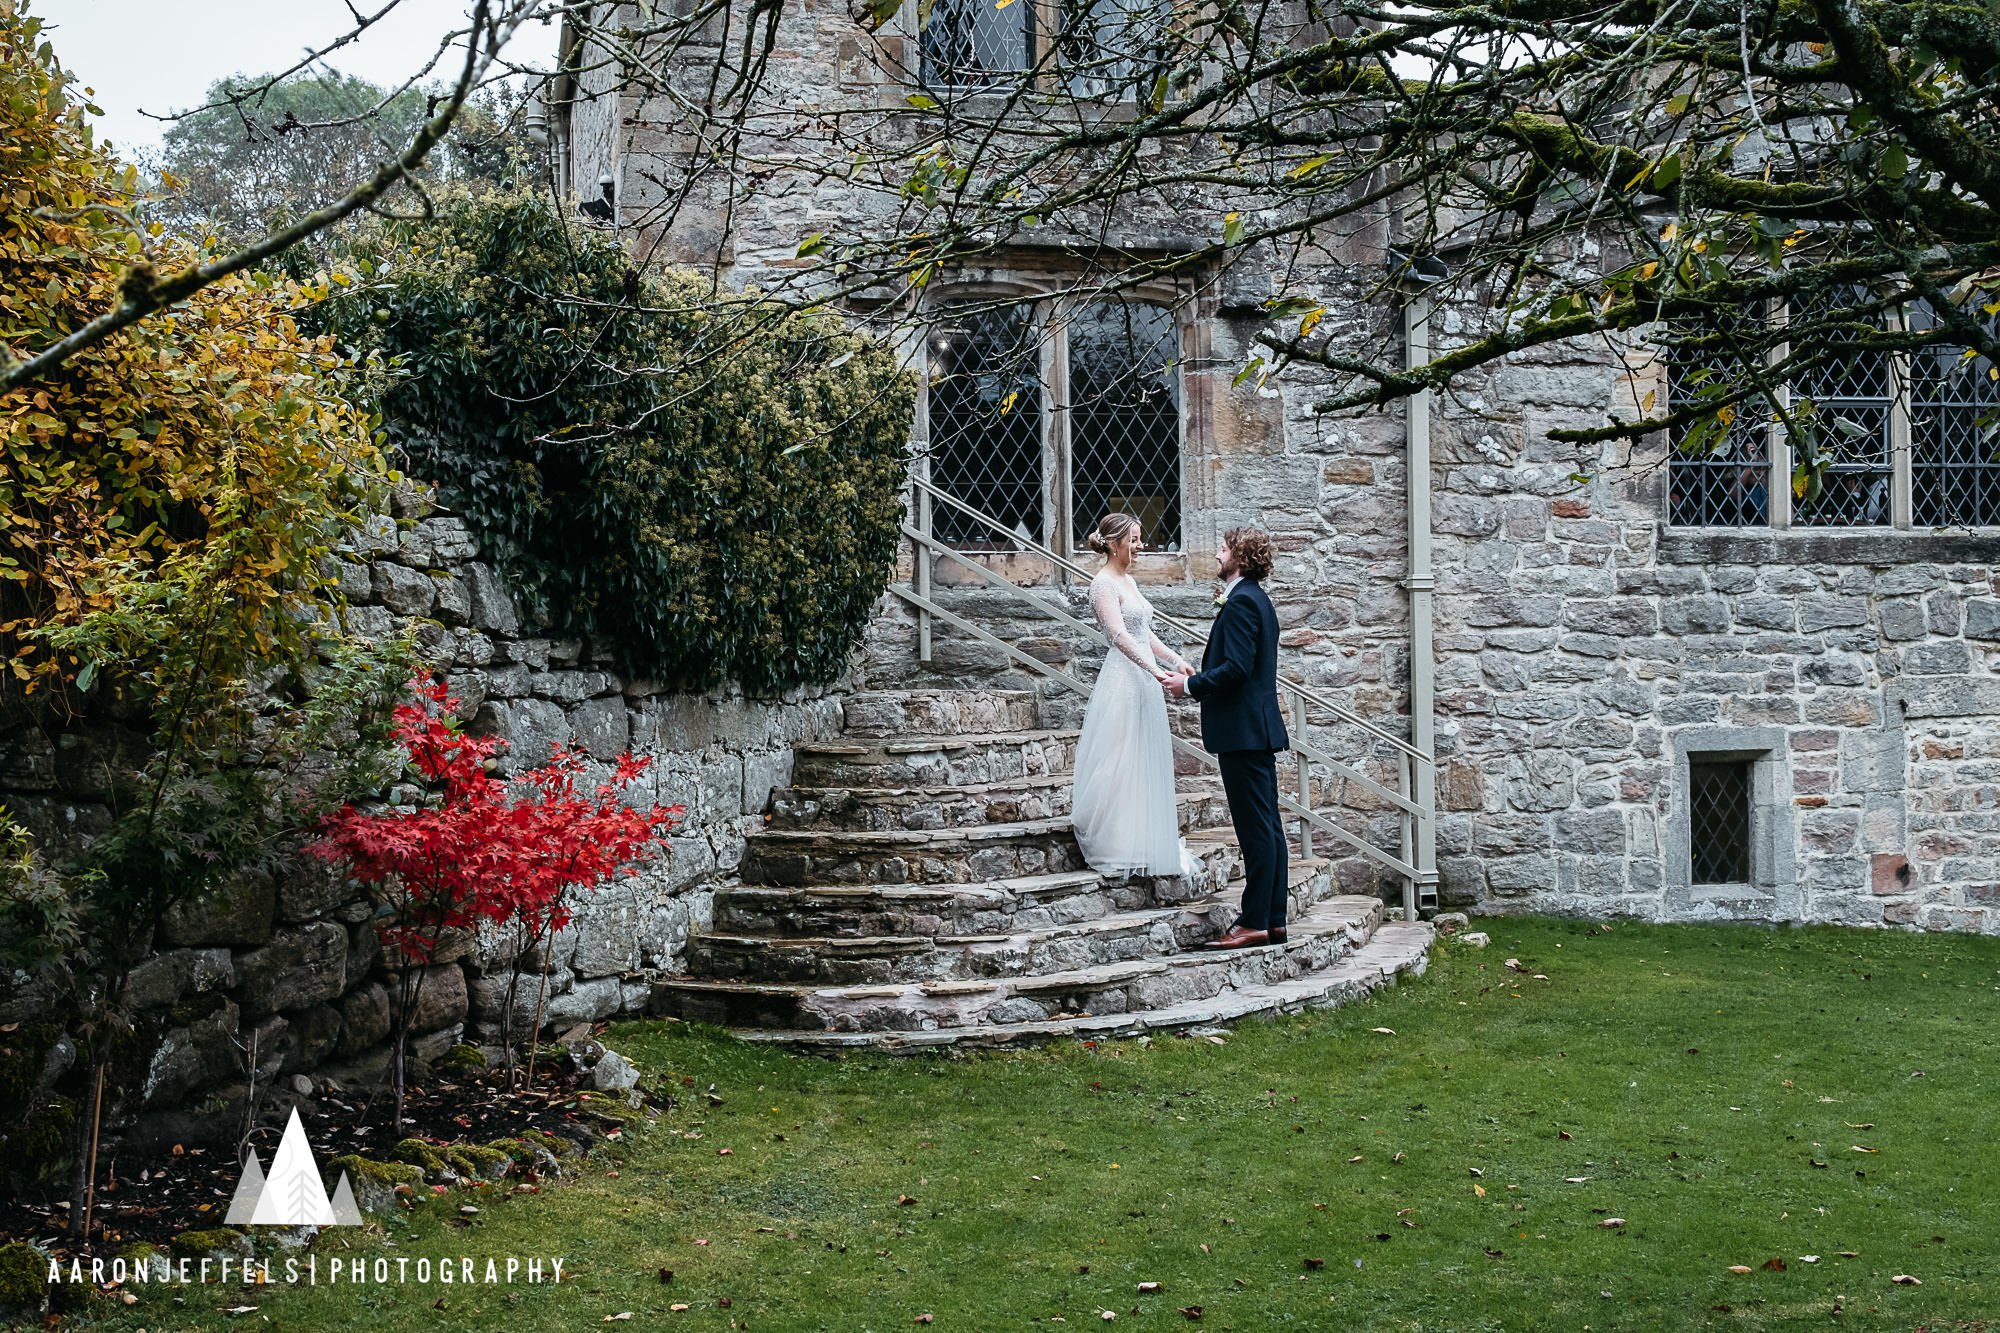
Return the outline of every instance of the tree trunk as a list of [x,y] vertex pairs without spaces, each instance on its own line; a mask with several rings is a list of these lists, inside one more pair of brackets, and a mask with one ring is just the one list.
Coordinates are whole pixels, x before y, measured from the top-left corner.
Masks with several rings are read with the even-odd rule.
[[539,1050],[539,1035],[542,1029],[544,1008],[546,999],[548,975],[551,959],[545,950],[540,973],[540,978],[534,1024],[531,1034],[530,1054],[527,1075],[527,1087],[532,1090],[536,1060]]

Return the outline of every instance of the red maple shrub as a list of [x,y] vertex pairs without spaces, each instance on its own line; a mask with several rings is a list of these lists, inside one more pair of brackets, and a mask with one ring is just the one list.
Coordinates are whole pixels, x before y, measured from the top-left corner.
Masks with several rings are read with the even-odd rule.
[[[539,945],[570,920],[572,893],[636,871],[684,813],[682,806],[632,806],[621,797],[652,761],[621,754],[609,779],[580,791],[587,763],[582,753],[559,746],[548,763],[509,782],[491,772],[505,741],[468,735],[455,720],[458,702],[438,678],[422,675],[410,683],[416,700],[396,707],[393,740],[407,754],[409,770],[426,791],[422,803],[364,810],[350,804],[326,819],[311,853],[344,865],[377,901],[377,928],[396,972],[398,1002],[393,1011],[393,1070],[397,1128],[401,1127],[408,1029],[430,964],[447,934],[487,923],[520,931],[527,949]],[[510,981],[503,1025],[511,1075],[513,985]]]

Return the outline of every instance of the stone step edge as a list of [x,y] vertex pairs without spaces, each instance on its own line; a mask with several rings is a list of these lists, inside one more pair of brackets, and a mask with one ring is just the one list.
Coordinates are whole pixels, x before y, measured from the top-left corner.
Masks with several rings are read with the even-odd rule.
[[1130,909],[1087,920],[1028,931],[933,936],[919,935],[778,937],[717,932],[698,932],[689,938],[717,942],[732,947],[754,947],[798,951],[814,949],[845,955],[867,955],[871,950],[892,953],[930,948],[945,949],[1016,945],[1031,946],[1058,940],[1144,927],[1180,917],[1203,917],[1217,909],[1231,907],[1231,901],[1218,894],[1171,906]]
[[845,741],[803,741],[793,747],[795,754],[829,755],[836,757],[851,757],[877,754],[896,756],[962,749],[988,744],[1024,744],[1030,742],[1073,741],[1081,734],[1077,729],[1044,729],[1030,731],[908,736],[899,740],[889,737],[873,738],[855,737]]
[[[716,889],[716,897],[722,900],[777,904],[819,896],[831,903],[877,901],[888,907],[902,902],[929,903],[961,899],[969,903],[1003,906],[1010,902],[1035,901],[1073,889],[1087,891],[1100,885],[1116,886],[1138,879],[1177,879],[1181,877],[1109,876],[1087,869],[968,883],[911,882],[876,884],[774,885],[730,883]],[[1289,864],[1289,886],[1294,887],[1327,870],[1333,864],[1328,858],[1294,859]],[[1232,878],[1225,892],[1240,894],[1245,881]]]
[[1040,1045],[1065,1039],[1104,1040],[1131,1037],[1152,1032],[1216,1026],[1255,1017],[1334,1007],[1363,998],[1406,977],[1420,977],[1427,971],[1434,930],[1426,923],[1383,922],[1367,942],[1329,968],[1290,981],[1233,989],[1209,1000],[1186,1001],[1162,1009],[1015,1024],[868,1033],[797,1030],[729,1029],[740,1040],[820,1053],[859,1049],[882,1054],[913,1054],[945,1048],[998,1048]]
[[1376,923],[1369,936],[1383,928],[1380,900],[1351,894],[1322,899],[1301,919],[1292,923],[1287,943],[1226,952],[1200,950],[1142,960],[1125,960],[1072,971],[1014,977],[835,986],[807,983],[709,981],[689,976],[666,978],[654,983],[655,989],[799,997],[816,996],[831,1000],[892,999],[903,995],[914,999],[976,994],[1005,988],[1008,994],[1113,985],[1159,974],[1176,967],[1209,966],[1230,960],[1303,949],[1314,938],[1342,931],[1372,916]]
[[[1030,774],[979,784],[940,786],[869,787],[793,785],[778,789],[778,795],[804,794],[795,799],[809,799],[818,794],[850,794],[859,799],[878,803],[907,798],[925,798],[939,800],[1060,787],[1073,784],[1074,775],[1069,773]],[[1198,776],[1183,775],[1176,778],[1177,784],[1200,781],[1207,783],[1202,790],[1177,789],[1177,801],[1213,799],[1222,793],[1220,778],[1205,773]]]
[[970,827],[929,830],[892,829],[874,830],[765,828],[754,830],[746,840],[765,840],[774,845],[857,843],[867,848],[894,848],[1004,841],[1010,838],[1069,832],[1073,822],[1067,815],[1039,819],[983,824]]

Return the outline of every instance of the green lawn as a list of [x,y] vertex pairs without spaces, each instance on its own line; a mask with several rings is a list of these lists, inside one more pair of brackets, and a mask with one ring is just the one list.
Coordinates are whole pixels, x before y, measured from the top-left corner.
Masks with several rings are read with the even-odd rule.
[[561,1286],[262,1292],[257,1313],[226,1322],[214,1312],[238,1299],[210,1289],[173,1312],[159,1296],[120,1316],[119,1327],[453,1328],[578,1329],[629,1310],[630,1325],[709,1330],[906,1329],[927,1312],[941,1330],[1095,1326],[1109,1309],[1122,1327],[1187,1327],[1179,1307],[1202,1306],[1204,1329],[1958,1328],[2000,1313],[2000,1117],[1987,1053],[2000,1044],[2000,940],[1827,930],[1619,926],[1606,935],[1578,922],[1496,920],[1489,950],[1445,944],[1428,976],[1346,1010],[1243,1027],[1222,1043],[1196,1038],[968,1058],[796,1058],[671,1025],[624,1024],[607,1041],[684,1096],[660,1126],[549,1194],[487,1207],[463,1230],[429,1217],[393,1229],[393,1254],[562,1255]]

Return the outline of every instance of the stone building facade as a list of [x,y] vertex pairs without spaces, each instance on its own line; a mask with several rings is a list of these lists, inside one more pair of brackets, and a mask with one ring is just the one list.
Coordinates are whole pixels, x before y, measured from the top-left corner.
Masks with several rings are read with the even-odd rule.
[[[1421,407],[1333,417],[1314,411],[1329,386],[1309,370],[1238,382],[1278,285],[1279,257],[1253,245],[1216,255],[1224,219],[1216,200],[1165,197],[1112,218],[1090,244],[1020,237],[938,274],[901,306],[852,302],[857,317],[899,328],[931,389],[913,427],[914,450],[934,482],[1065,552],[1105,507],[1132,507],[1172,548],[1142,557],[1139,574],[1163,609],[1196,617],[1206,609],[1216,536],[1237,522],[1267,527],[1281,550],[1274,581],[1288,673],[1373,720],[1435,737],[1435,867],[1444,904],[1670,920],[1747,919],[2000,931],[2000,530],[2000,506],[1948,528],[1908,497],[1925,473],[1926,404],[1910,398],[1911,368],[1881,369],[1882,467],[1845,485],[1868,503],[1789,512],[1783,440],[1752,450],[1757,476],[1728,464],[1756,505],[1690,507],[1687,497],[1709,482],[1664,439],[1579,447],[1550,440],[1553,428],[1594,425],[1672,391],[1672,369],[1645,343],[1545,348],[1486,368]],[[572,193],[611,181],[623,226],[643,252],[712,269],[724,285],[784,288],[813,267],[798,251],[815,234],[894,236],[901,208],[893,187],[822,169],[827,125],[867,123],[870,147],[890,159],[917,141],[906,111],[927,62],[910,4],[877,31],[844,2],[786,6],[772,55],[770,83],[742,149],[760,184],[746,191],[690,155],[669,103],[593,65],[598,84],[556,110]],[[1337,345],[1378,351],[1406,336],[1406,297],[1383,295],[1392,224],[1388,214],[1285,255],[1286,290],[1312,292]],[[871,631],[852,683],[866,687],[1032,679],[968,636],[934,625],[931,660],[919,661],[916,616],[892,594]],[[1172,398],[1170,464],[1151,433],[1092,419],[1083,395],[1109,302],[1127,313],[1130,373]],[[1044,661],[1090,668],[1089,646],[1026,603],[934,561],[936,596]],[[1079,590],[1038,560],[967,530],[976,561],[1074,614]],[[957,380],[1009,383],[1030,431],[966,409]],[[1484,311],[1475,292],[1430,314],[1423,327],[1440,351],[1470,337]],[[1102,254],[1153,272],[1148,284],[1106,294]],[[1366,745],[1316,723],[1313,737],[1367,768],[1381,761]],[[1347,806],[1351,826],[1393,840],[1395,822],[1362,800]],[[1412,662],[1413,609],[1428,601],[1429,663]],[[1427,541],[1435,567],[1434,593],[1409,561]],[[939,3],[930,22],[995,22]],[[1141,392],[1113,405],[1142,417],[1160,406]],[[1353,888],[1374,876],[1358,862],[1341,870]],[[1424,470],[1412,518],[1410,458]]]

